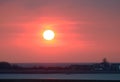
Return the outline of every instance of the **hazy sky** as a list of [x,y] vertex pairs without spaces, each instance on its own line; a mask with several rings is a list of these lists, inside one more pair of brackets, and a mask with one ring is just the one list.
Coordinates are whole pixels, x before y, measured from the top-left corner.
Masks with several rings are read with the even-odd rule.
[[[120,62],[120,0],[0,0],[0,61],[17,62],[72,62],[99,62],[105,57],[111,62]],[[46,42],[42,37],[42,32],[46,29],[52,29],[56,33],[56,37],[55,38],[52,42]]]

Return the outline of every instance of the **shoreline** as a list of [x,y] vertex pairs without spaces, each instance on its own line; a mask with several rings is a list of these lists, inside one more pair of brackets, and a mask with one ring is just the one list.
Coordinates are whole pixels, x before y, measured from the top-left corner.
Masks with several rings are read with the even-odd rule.
[[73,70],[75,71],[69,70],[0,70],[0,74],[120,74],[120,72],[104,71],[83,71],[85,72],[81,71],[77,71]]

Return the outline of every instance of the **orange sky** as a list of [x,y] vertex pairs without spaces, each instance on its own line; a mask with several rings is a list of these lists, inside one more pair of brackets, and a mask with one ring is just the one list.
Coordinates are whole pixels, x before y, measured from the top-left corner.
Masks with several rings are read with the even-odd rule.
[[[17,62],[55,62],[53,63],[60,62],[100,62],[104,57],[108,58],[109,61],[114,62],[120,62],[120,36],[119,38],[120,32],[120,9],[119,11],[120,5],[120,1],[118,0],[63,0],[15,0],[11,1],[5,0],[1,0],[0,3],[0,61]],[[46,42],[42,37],[42,32],[46,29],[53,29],[56,34],[56,35],[55,39],[51,42]]]

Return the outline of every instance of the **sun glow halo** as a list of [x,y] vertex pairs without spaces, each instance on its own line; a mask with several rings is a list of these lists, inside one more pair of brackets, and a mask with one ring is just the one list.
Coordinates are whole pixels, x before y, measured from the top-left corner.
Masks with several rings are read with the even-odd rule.
[[46,40],[53,40],[55,36],[55,35],[54,31],[50,30],[45,30],[43,33],[43,38]]

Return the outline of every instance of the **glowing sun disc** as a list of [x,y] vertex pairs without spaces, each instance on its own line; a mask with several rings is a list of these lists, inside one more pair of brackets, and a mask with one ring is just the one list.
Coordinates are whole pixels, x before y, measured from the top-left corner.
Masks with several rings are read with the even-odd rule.
[[55,33],[51,30],[47,30],[43,32],[43,38],[46,40],[53,40],[55,36]]

